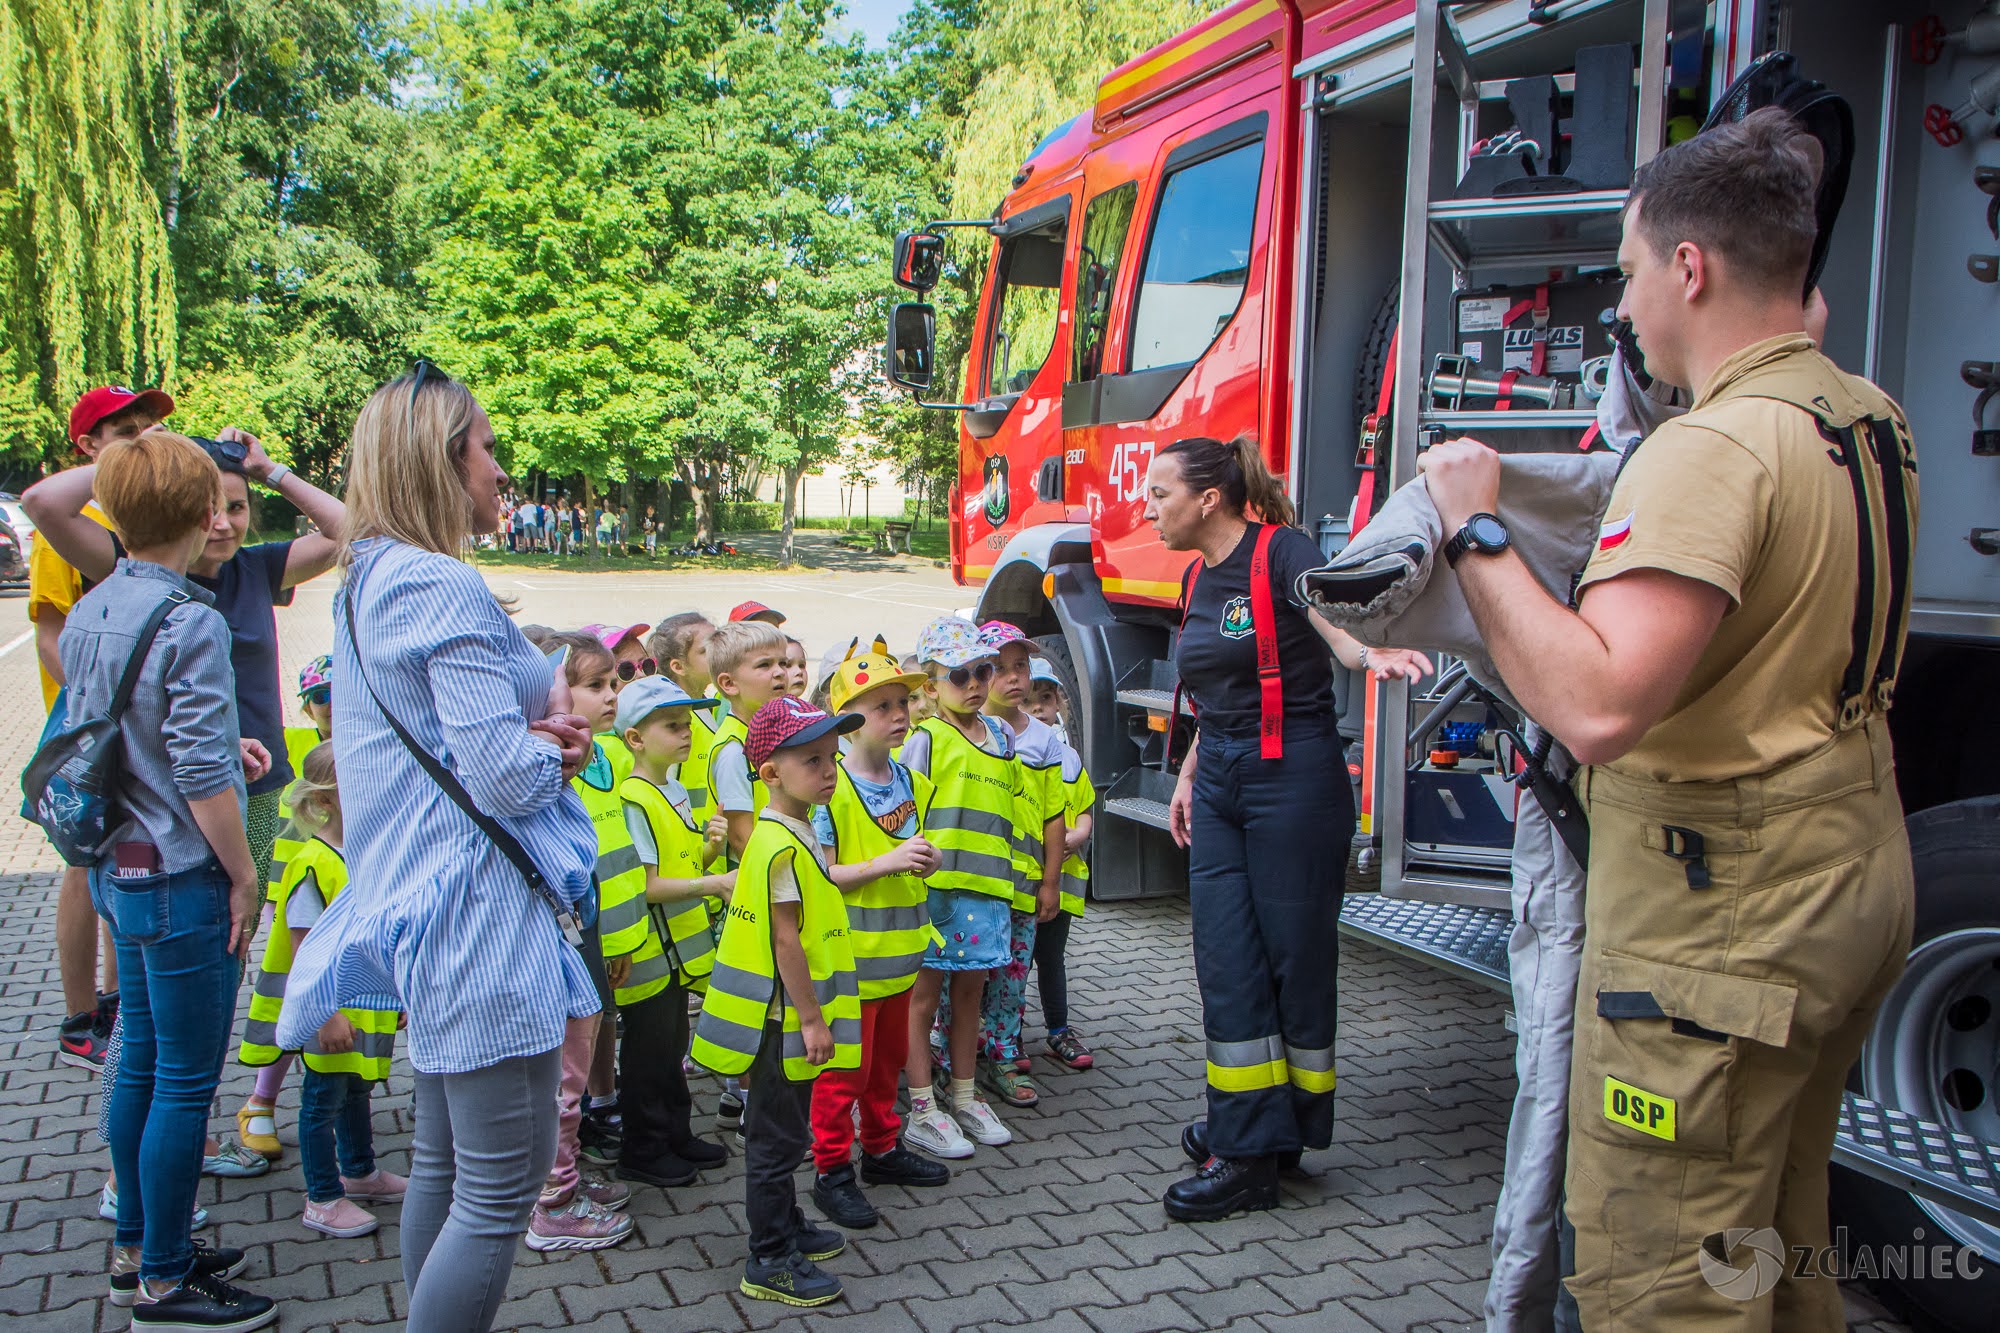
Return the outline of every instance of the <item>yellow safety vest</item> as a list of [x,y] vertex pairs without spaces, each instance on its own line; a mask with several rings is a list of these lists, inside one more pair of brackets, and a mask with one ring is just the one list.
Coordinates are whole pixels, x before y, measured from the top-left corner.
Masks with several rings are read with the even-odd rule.
[[634,757],[620,735],[614,732],[597,735],[594,740],[612,766],[614,790],[634,769]]
[[571,781],[592,821],[597,837],[598,854],[595,869],[599,899],[598,929],[605,959],[635,955],[632,974],[617,994],[619,1004],[635,1003],[659,992],[669,980],[657,941],[649,941],[645,870],[626,824],[616,764],[598,747],[609,773],[608,786],[598,786],[592,779],[595,761]]
[[[927,887],[922,877],[902,872],[880,878],[845,894],[861,1000],[868,1001],[901,993],[912,986],[929,943],[938,938],[929,913]],[[907,840],[885,831],[867,809],[865,802],[843,765],[838,773],[836,791],[827,806],[835,834],[833,860],[839,864],[856,864],[891,852]],[[936,790],[924,775],[912,773],[918,835],[924,832]]]
[[[1070,852],[1063,862],[1059,893],[1060,910],[1078,918],[1084,916],[1089,874],[1088,865],[1081,852]],[[1092,811],[1098,797],[1087,770],[1079,765],[1078,776],[1062,783],[1065,794],[1065,828],[1074,828],[1079,817]]]
[[[649,904],[647,915],[652,925],[654,954],[663,956],[661,968],[673,970],[684,987],[700,990],[715,966],[715,936],[712,926],[723,906],[719,898],[703,897],[676,903]],[[663,791],[649,780],[635,773],[621,782],[619,794],[627,804],[637,806],[645,815],[659,858],[656,871],[662,879],[696,879],[705,873],[701,858],[703,836],[699,828],[685,822]]]
[[1048,820],[1064,813],[1067,802],[1059,765],[1040,767],[1030,765],[1016,754],[1022,777],[1021,789],[1016,802],[1017,831],[1014,842],[1019,881],[1012,902],[1013,910],[1032,914],[1038,910],[1037,891],[1042,881],[1045,827]]
[[[292,813],[289,802],[289,786],[280,792],[279,813],[279,831],[273,845],[269,886],[266,893],[267,901],[283,877],[286,865],[302,844],[291,823]],[[290,767],[295,777],[302,775],[302,766],[305,755],[323,740],[314,726],[284,728],[283,735]]]
[[[242,1064],[257,1066],[273,1064],[284,1052],[276,1045],[276,1031],[293,953],[288,914],[290,896],[310,873],[327,907],[347,885],[347,868],[341,852],[316,836],[299,845],[271,896],[273,916],[237,1057]],[[349,1073],[374,1082],[388,1078],[399,1017],[397,1011],[340,1008],[355,1029],[354,1049],[348,1053],[324,1054],[309,1046],[302,1054],[308,1068],[323,1074]]]
[[690,1053],[698,1063],[728,1077],[750,1069],[762,1042],[774,995],[784,992],[776,974],[769,891],[771,869],[788,857],[800,889],[800,941],[819,1008],[832,1036],[835,1050],[828,1064],[816,1067],[807,1060],[799,1015],[788,995],[782,1001],[783,1067],[788,1079],[807,1082],[826,1069],[860,1068],[860,998],[846,910],[840,893],[821,868],[812,850],[776,819],[760,818],[746,848],[732,900],[727,910],[714,970],[694,1034]]
[[986,894],[1014,904],[1018,899],[1021,877],[1016,845],[1020,822],[1019,805],[1024,769],[1011,753],[998,757],[969,742],[949,721],[933,717],[918,726],[930,735],[929,779],[935,789],[932,809],[926,819],[925,836],[941,851],[942,867],[927,880],[930,888]]
[[714,799],[710,774],[710,756],[718,737],[716,726],[711,723],[707,715],[715,710],[703,708],[689,708],[693,737],[689,757],[678,765],[677,779],[686,791],[697,828],[703,827],[714,810]]

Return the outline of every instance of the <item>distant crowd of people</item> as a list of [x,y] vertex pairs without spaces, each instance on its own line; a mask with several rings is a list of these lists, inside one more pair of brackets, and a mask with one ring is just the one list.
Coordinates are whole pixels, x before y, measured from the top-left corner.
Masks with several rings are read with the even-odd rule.
[[587,509],[582,503],[558,496],[551,500],[524,498],[510,492],[502,500],[497,533],[476,535],[475,541],[484,546],[498,546],[503,540],[509,553],[545,553],[569,556],[631,554],[634,538],[647,558],[655,556],[663,526],[650,503],[636,522],[629,521],[627,508],[601,500]]

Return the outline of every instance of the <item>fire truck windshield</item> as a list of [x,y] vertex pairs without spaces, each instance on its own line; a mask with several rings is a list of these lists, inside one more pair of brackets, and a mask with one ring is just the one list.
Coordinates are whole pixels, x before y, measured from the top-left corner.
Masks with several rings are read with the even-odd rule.
[[990,398],[1018,394],[1031,383],[1052,350],[1057,320],[1066,228],[1060,220],[1055,225],[1012,238],[1004,246],[999,261],[993,336],[987,350],[986,393]]

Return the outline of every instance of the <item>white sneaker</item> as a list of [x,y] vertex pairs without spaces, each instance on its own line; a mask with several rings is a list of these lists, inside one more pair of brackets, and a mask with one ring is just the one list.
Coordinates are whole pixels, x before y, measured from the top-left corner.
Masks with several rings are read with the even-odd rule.
[[1011,1143],[1013,1136],[1010,1130],[1000,1121],[987,1103],[976,1097],[969,1100],[967,1105],[957,1110],[957,1119],[971,1138],[983,1145],[999,1146]]
[[[101,1190],[98,1203],[98,1217],[115,1224],[118,1217],[118,1201],[116,1191],[108,1180]],[[190,1226],[196,1229],[206,1226],[208,1219],[207,1210],[198,1203],[192,1208]]]
[[972,1156],[975,1149],[950,1114],[933,1105],[911,1115],[906,1126],[904,1138],[909,1145],[941,1158],[960,1159]]

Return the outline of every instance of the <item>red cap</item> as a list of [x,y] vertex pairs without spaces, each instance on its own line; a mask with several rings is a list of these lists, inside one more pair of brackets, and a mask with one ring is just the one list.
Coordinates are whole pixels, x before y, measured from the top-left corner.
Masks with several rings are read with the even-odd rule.
[[763,618],[773,625],[781,625],[787,620],[783,614],[757,601],[745,601],[732,609],[727,619],[732,622],[739,622]]
[[86,392],[72,409],[69,420],[69,438],[72,443],[78,438],[89,433],[104,419],[136,404],[150,405],[158,418],[163,419],[174,411],[175,404],[170,395],[156,388],[136,392],[124,386],[102,386]]
[[781,695],[762,705],[750,721],[744,745],[746,756],[753,770],[761,767],[777,749],[807,744],[829,734],[842,734],[859,728],[866,721],[860,713],[831,715],[799,696]]

